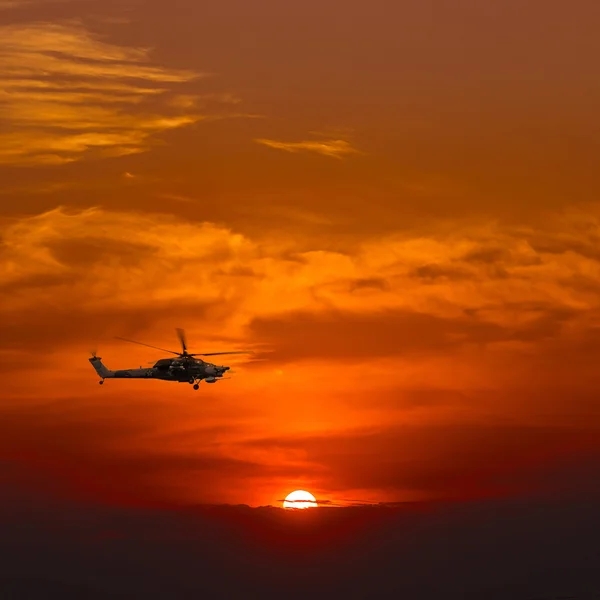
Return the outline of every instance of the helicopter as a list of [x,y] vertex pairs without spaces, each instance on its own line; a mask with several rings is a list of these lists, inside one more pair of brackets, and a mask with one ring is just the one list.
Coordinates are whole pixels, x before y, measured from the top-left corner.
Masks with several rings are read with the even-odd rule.
[[206,353],[188,353],[185,333],[183,329],[178,328],[176,331],[182,347],[182,352],[168,350],[126,338],[116,337],[116,339],[145,346],[175,355],[175,358],[165,358],[157,360],[152,367],[135,369],[111,370],[104,365],[101,358],[96,356],[96,351],[91,352],[92,358],[88,359],[100,378],[99,384],[104,384],[105,379],[155,379],[192,384],[195,390],[199,390],[199,383],[203,380],[207,383],[215,383],[221,379],[226,372],[230,370],[230,366],[218,366],[195,357],[202,356],[212,356],[230,354],[250,354],[250,351],[241,351]]

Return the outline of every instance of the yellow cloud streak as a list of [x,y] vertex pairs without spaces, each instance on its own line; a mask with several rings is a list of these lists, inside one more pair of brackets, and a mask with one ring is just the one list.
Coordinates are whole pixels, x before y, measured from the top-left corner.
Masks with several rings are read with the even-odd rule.
[[[58,103],[66,105],[77,104],[75,105],[87,104],[91,102],[99,102],[105,104],[121,103],[126,104],[134,104],[144,102],[145,96],[136,94],[130,95],[123,95],[93,92],[82,92],[72,91],[68,95],[63,92],[52,92],[16,91],[8,92],[5,90],[0,90],[0,105],[5,104],[14,104],[18,107],[24,105],[28,107],[25,110],[21,109],[21,113],[25,114],[35,109],[36,105]],[[11,117],[14,121],[19,120],[19,110],[12,112]],[[81,107],[79,105],[77,109],[79,111]],[[69,109],[65,105],[64,109]]]
[[313,152],[339,159],[346,155],[360,153],[350,143],[344,140],[311,141],[291,142],[283,142],[267,139],[255,139],[257,143],[273,148],[293,153],[303,151]]
[[[29,64],[36,66],[42,61],[53,58],[53,54],[62,54],[69,58],[78,58],[89,59],[102,63],[99,67],[105,66],[110,68],[115,61],[141,62],[146,60],[148,55],[148,49],[122,47],[102,42],[76,24],[41,23],[20,25],[10,25],[2,27],[2,47],[4,52],[8,50],[16,53],[20,57],[27,57]],[[85,70],[87,65],[81,63],[80,67]],[[165,73],[170,78],[172,74]],[[188,74],[184,80],[189,78]],[[51,61],[50,64],[57,64]]]
[[[101,90],[104,92],[110,92],[125,93],[131,95],[152,95],[167,92],[168,88],[156,88],[144,87],[137,85],[128,84],[118,81],[106,81],[89,79],[79,82],[41,80],[21,78],[17,79],[12,79],[4,78],[0,80],[0,86],[4,91],[13,90],[21,90],[21,93],[26,93],[27,90],[41,89],[46,90],[48,89],[62,91],[75,92],[85,90]],[[10,93],[20,93],[18,91]]]

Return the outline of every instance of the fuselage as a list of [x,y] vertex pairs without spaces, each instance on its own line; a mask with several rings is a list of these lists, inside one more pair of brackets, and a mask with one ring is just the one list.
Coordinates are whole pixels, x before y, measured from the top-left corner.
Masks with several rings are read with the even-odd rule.
[[190,360],[184,361],[176,359],[160,359],[152,368],[139,368],[111,370],[104,365],[100,357],[93,357],[88,360],[102,379],[156,379],[170,381],[193,383],[203,380],[209,383],[213,383],[225,373],[231,367],[225,366],[219,366],[199,360]]

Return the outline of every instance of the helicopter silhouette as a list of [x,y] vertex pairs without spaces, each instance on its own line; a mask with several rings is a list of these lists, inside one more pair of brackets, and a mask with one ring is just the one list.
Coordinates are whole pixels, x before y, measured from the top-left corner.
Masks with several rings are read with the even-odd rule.
[[88,359],[100,378],[99,384],[103,384],[106,379],[155,379],[192,384],[195,390],[199,389],[199,383],[203,380],[207,383],[215,383],[223,378],[224,374],[230,370],[230,366],[218,366],[196,357],[203,356],[211,356],[231,354],[251,354],[251,351],[240,351],[205,353],[188,353],[185,333],[183,329],[178,328],[176,331],[182,347],[182,352],[168,350],[126,338],[116,337],[116,339],[148,347],[175,355],[175,358],[166,358],[160,359],[150,368],[111,370],[104,365],[101,358],[96,356],[96,351],[91,352],[92,358]]

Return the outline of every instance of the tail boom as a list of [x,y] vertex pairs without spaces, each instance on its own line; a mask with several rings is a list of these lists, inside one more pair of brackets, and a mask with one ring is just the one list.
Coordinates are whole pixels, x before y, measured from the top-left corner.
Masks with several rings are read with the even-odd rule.
[[102,359],[95,356],[89,359],[89,360],[93,367],[97,373],[102,379],[109,378],[114,378],[115,374],[102,363]]

